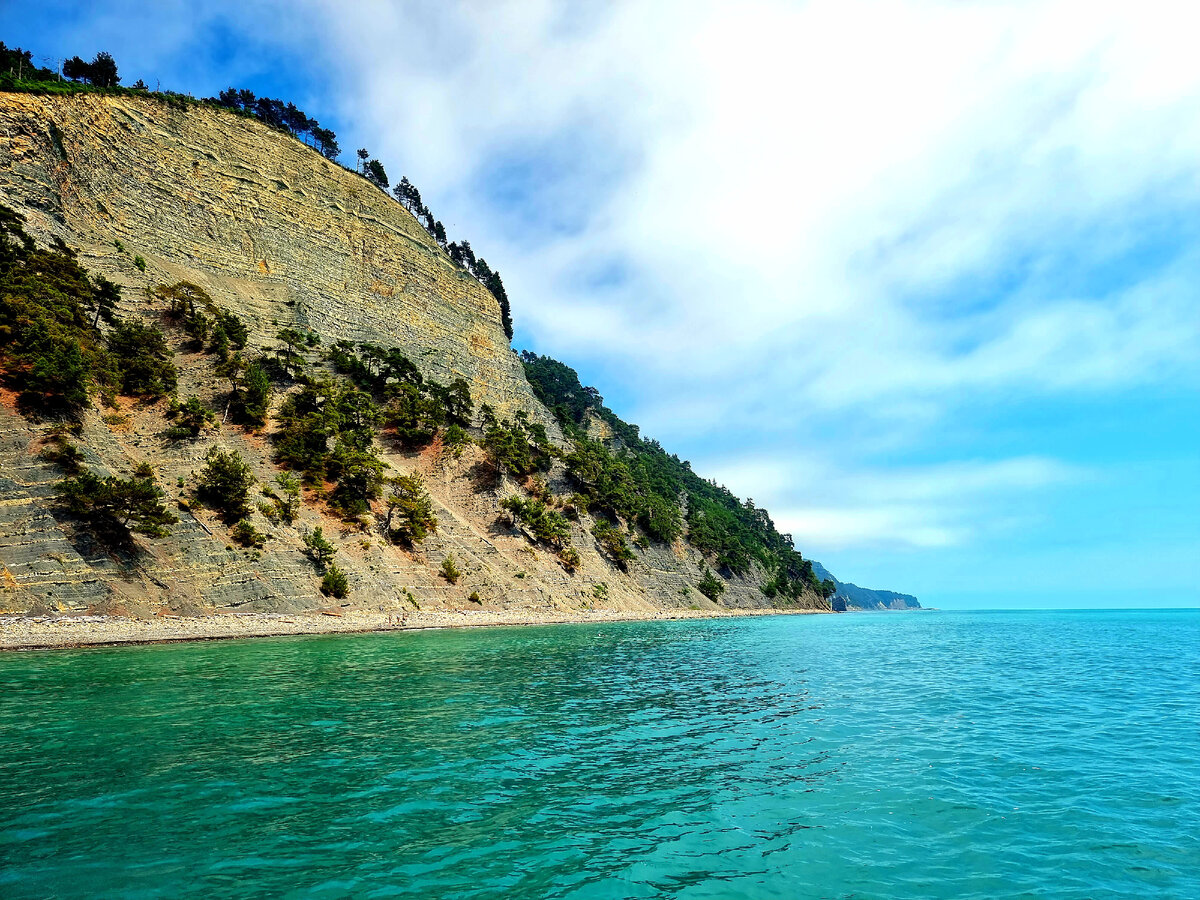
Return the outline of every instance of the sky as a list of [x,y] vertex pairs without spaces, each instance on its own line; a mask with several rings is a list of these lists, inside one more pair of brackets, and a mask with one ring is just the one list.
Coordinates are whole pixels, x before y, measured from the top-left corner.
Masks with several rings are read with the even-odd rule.
[[705,474],[769,509],[778,526],[843,581],[916,594],[925,605],[949,608],[1200,606],[1200,55],[1194,48],[1200,13],[1186,3],[1024,2],[550,2],[337,2],[333,0],[45,3],[0,5],[0,39],[48,58],[112,52],[123,77],[205,97],[231,85],[290,100],[337,132],[348,163],[361,145],[382,161],[393,181],[406,174],[455,240],[464,238],[504,276],[516,324],[515,345],[564,360],[619,413]]

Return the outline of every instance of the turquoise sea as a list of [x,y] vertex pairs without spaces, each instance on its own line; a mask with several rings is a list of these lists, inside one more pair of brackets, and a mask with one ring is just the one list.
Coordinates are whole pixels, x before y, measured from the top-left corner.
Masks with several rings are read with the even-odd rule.
[[0,660],[0,898],[53,897],[770,898],[1200,898],[1200,611],[866,614],[295,638],[1,655]]

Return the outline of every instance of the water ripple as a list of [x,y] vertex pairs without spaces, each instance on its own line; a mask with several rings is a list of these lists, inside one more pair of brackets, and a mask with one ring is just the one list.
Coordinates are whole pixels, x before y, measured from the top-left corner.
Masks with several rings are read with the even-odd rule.
[[1038,898],[1200,897],[1200,615],[1191,611],[811,617],[318,638],[0,656],[0,896],[42,896],[552,898]]

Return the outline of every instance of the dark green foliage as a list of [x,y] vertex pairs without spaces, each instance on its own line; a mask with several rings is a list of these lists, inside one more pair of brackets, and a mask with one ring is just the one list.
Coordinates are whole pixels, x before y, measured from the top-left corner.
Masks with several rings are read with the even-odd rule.
[[234,526],[231,532],[232,539],[241,546],[259,548],[263,547],[266,537],[255,529],[249,519],[241,519]]
[[563,514],[549,508],[542,500],[536,498],[526,499],[515,495],[507,498],[501,502],[501,507],[509,512],[515,522],[519,522],[528,527],[536,539],[557,549],[562,549],[570,544],[570,524]]
[[701,580],[697,585],[697,589],[709,599],[716,602],[720,596],[725,592],[726,586],[722,580],[714,576],[706,566],[703,571],[703,576]]
[[424,446],[433,440],[439,429],[445,422],[445,410],[435,397],[425,390],[410,384],[400,385],[388,407],[387,419],[398,440],[403,446],[413,448]]
[[456,565],[453,555],[448,553],[441,565],[439,572],[450,584],[456,584],[462,574]]
[[146,263],[144,258],[140,255],[135,255],[133,262],[136,268],[138,268],[140,272],[145,272],[146,268]]
[[249,466],[236,451],[226,451],[212,446],[206,456],[206,463],[200,472],[196,490],[197,497],[208,506],[216,510],[225,522],[234,522],[249,515],[248,492],[256,480]]
[[57,430],[48,437],[39,457],[58,466],[65,473],[70,476],[79,476],[84,470],[84,455],[76,446],[68,441],[65,434]]
[[22,216],[0,204],[0,372],[8,386],[18,391],[22,411],[53,416],[76,417],[89,403],[89,394],[94,385],[106,386],[115,380],[109,355],[94,321],[104,317],[116,285],[101,280],[94,284],[65,246],[41,251],[24,230]]
[[105,542],[127,544],[133,531],[153,537],[166,536],[166,527],[178,521],[162,503],[164,495],[154,482],[152,472],[148,466],[141,466],[132,479],[122,479],[112,476],[103,479],[88,471],[63,481],[55,488],[68,513],[86,524],[93,535]]
[[249,90],[229,88],[220,92],[218,98],[208,101],[235,111],[256,117],[271,127],[287,131],[308,145],[313,147],[330,159],[336,158],[340,151],[333,131],[320,126],[317,120],[309,117],[293,104],[274,99],[258,98]]
[[110,324],[114,324],[116,305],[120,299],[120,286],[99,275],[92,278],[95,284],[94,299],[95,313],[92,324],[93,328],[97,327],[100,320]]
[[762,585],[762,591],[767,597],[794,600],[799,598],[806,590],[821,594],[821,583],[817,578],[811,561],[803,559],[799,553],[792,550],[780,554],[774,576]]
[[436,532],[438,523],[431,499],[425,490],[420,475],[399,475],[392,480],[392,487],[387,498],[387,518],[384,531],[389,540],[400,542],[411,546],[422,541],[432,532]]
[[284,374],[293,378],[298,377],[307,364],[300,351],[306,346],[306,335],[289,328],[279,331],[276,338],[282,343],[275,349],[276,363]]
[[177,381],[177,371],[173,361],[174,353],[169,349],[164,335],[157,327],[133,320],[119,322],[109,333],[107,340],[110,354],[117,373],[120,392],[126,395],[156,398],[174,392]]
[[348,517],[358,516],[370,509],[370,501],[379,496],[386,466],[369,443],[364,446],[350,433],[344,433],[338,437],[336,445],[327,462],[327,473],[338,482],[330,498],[331,505]]
[[[521,355],[526,375],[536,395],[554,412],[565,432],[576,444],[566,458],[568,470],[594,508],[637,524],[651,539],[669,542],[685,532],[689,543],[714,558],[718,568],[744,574],[755,562],[774,574],[762,588],[770,596],[798,596],[804,589],[817,589],[811,566],[793,547],[791,537],[779,533],[767,512],[750,501],[742,502],[725,488],[694,474],[689,463],[665,452],[656,441],[641,438],[638,427],[624,422],[605,406],[597,390],[583,386],[572,369],[553,359],[526,352]],[[604,442],[587,438],[587,426],[594,419],[606,425],[614,437]],[[687,522],[681,522],[682,499],[686,498]]]
[[363,173],[369,181],[381,189],[386,190],[389,185],[389,181],[383,166],[377,159],[372,159],[365,163]]
[[117,86],[120,81],[117,66],[111,54],[102,51],[89,63],[76,56],[66,60],[63,65],[63,75],[72,80],[82,80],[97,87],[108,88]]
[[334,564],[329,567],[322,580],[321,589],[324,594],[340,599],[346,597],[350,591],[347,577],[339,567]]
[[204,289],[191,282],[180,281],[170,285],[159,285],[154,291],[154,296],[168,304],[167,316],[188,334],[192,348],[199,351],[208,341],[208,351],[218,356],[221,362],[227,361],[230,351],[244,349],[248,340],[248,330],[238,317],[219,306]]
[[324,536],[322,527],[318,526],[311,531],[304,533],[303,540],[305,547],[305,552],[320,570],[324,571],[331,562],[338,549]]
[[54,70],[37,66],[32,62],[32,51],[26,51],[19,48],[7,48],[4,43],[0,41],[0,76],[9,76],[13,81],[42,82],[48,82],[56,79],[57,74]]
[[470,438],[467,432],[463,428],[456,424],[452,424],[445,431],[443,437],[443,446],[446,451],[450,453],[456,458],[461,457],[463,451],[470,442]]
[[595,524],[592,531],[601,548],[622,571],[627,571],[629,564],[636,556],[627,543],[624,535],[618,527],[604,519],[599,519]]
[[[371,500],[379,496],[385,465],[379,458],[373,446],[374,431],[381,418],[381,411],[368,395],[350,386],[340,385],[329,379],[311,380],[297,392],[290,395],[281,408],[278,417],[280,427],[274,436],[277,462],[302,472],[309,479],[315,481],[329,477],[339,482],[330,499],[334,506],[347,516],[359,515],[368,509]],[[334,448],[330,450],[329,439],[335,439]]]
[[328,356],[336,371],[347,376],[360,388],[388,404],[384,418],[404,447],[417,448],[430,443],[445,425],[465,427],[470,425],[473,412],[473,403],[467,383],[459,377],[449,387],[425,380],[416,366],[398,350],[367,343],[355,345],[348,341],[338,341],[329,351]]
[[168,431],[168,437],[175,440],[197,437],[201,431],[212,425],[215,421],[215,413],[206,406],[196,396],[191,396],[183,403],[173,402],[167,412],[167,417],[176,420],[176,425]]
[[[280,491],[278,495],[272,490],[268,495],[273,499],[275,510],[275,515],[285,523],[292,524],[299,511],[301,500],[301,480],[295,475],[287,471],[276,476],[275,481],[279,487]],[[266,494],[269,489],[263,489]]]
[[544,427],[539,423],[530,423],[523,412],[518,412],[514,421],[493,424],[485,429],[484,444],[491,462],[498,470],[522,477],[530,475],[535,472],[548,470],[554,453]]
[[262,426],[265,422],[271,394],[271,383],[266,371],[260,360],[253,360],[246,367],[242,383],[242,390],[235,401],[234,406],[237,421],[243,424],[258,427]]

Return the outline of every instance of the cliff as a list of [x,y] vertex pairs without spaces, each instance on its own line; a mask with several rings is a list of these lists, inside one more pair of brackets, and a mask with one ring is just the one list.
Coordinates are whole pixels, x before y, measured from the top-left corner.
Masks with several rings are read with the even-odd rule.
[[[315,331],[326,346],[338,340],[365,341],[402,350],[432,380],[466,379],[477,404],[488,403],[503,417],[522,411],[561,443],[557,421],[535,397],[503,333],[497,301],[473,277],[454,265],[410,214],[385,193],[299,142],[252,119],[204,106],[176,108],[152,98],[85,94],[63,98],[0,93],[0,200],[24,216],[26,229],[42,246],[60,240],[78,252],[79,263],[123,286],[120,317],[152,319],[161,312],[151,300],[154,287],[183,280],[197,284],[250,327],[250,348],[267,348],[281,327]],[[378,507],[361,526],[333,517],[318,492],[309,491],[296,523],[284,526],[252,513],[254,527],[270,536],[261,550],[235,548],[227,526],[188,499],[209,446],[237,449],[264,485],[280,471],[272,461],[270,437],[224,423],[191,442],[166,436],[164,405],[119,397],[116,408],[89,408],[75,438],[89,470],[126,476],[146,462],[176,504],[179,520],[164,539],[138,538],[136,549],[115,553],[62,514],[52,495],[62,471],[40,457],[51,426],[17,415],[12,393],[2,392],[0,401],[0,609],[18,612],[67,609],[106,612],[296,611],[327,607],[314,566],[303,554],[302,532],[319,524],[334,538],[352,589],[342,606],[369,610],[446,609],[646,610],[716,606],[696,589],[707,563],[685,540],[639,548],[626,574],[611,563],[591,535],[586,513],[570,527],[581,558],[573,572],[500,514],[499,500],[522,489],[512,480],[482,491],[472,474],[484,451],[471,444],[459,458],[436,443],[417,453],[379,446],[390,473],[423,473],[440,524],[436,533],[412,551],[382,540]],[[224,390],[209,358],[175,341],[179,396],[194,395],[219,410]],[[727,572],[721,606],[765,608],[761,570],[738,577]],[[438,575],[439,564],[452,553],[464,575],[455,585]],[[574,490],[559,463],[546,476],[556,495]],[[824,601],[809,592],[792,605],[821,608]]]
[[921,605],[915,596],[887,590],[863,588],[851,583],[840,582],[819,563],[814,563],[814,568],[819,578],[833,580],[837,589],[833,597],[833,609],[870,610],[890,610],[894,611],[920,609]]

